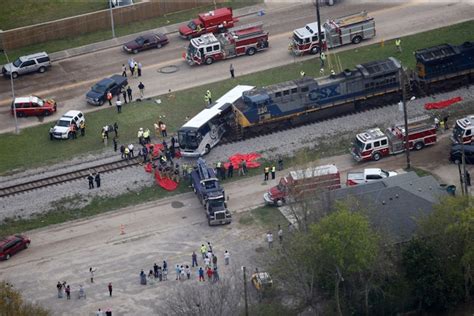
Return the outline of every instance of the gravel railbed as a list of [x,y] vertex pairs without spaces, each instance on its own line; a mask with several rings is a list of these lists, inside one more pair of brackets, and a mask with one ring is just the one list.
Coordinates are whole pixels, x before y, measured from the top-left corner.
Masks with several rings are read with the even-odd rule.
[[[322,141],[338,141],[341,136],[353,137],[355,133],[359,132],[365,129],[377,126],[384,128],[396,122],[403,122],[403,113],[399,110],[398,105],[392,105],[355,114],[319,122],[304,126],[213,148],[211,152],[205,159],[212,163],[227,160],[229,156],[238,153],[260,152],[264,158],[273,158],[279,155],[290,156],[298,150],[303,148],[312,147]],[[19,217],[26,218],[33,214],[45,212],[55,207],[55,201],[64,201],[70,209],[86,205],[95,196],[115,196],[155,184],[152,175],[144,171],[143,167],[137,166],[109,173],[102,174],[102,185],[100,189],[89,190],[87,180],[79,180],[51,187],[41,189],[1,199],[1,205],[0,222],[6,218]],[[110,150],[106,150],[100,154],[84,156],[84,161],[78,158],[68,162],[26,171],[19,174],[0,178],[0,183],[4,186],[35,179],[93,166],[104,162],[117,160],[120,155]],[[474,100],[474,87],[454,91],[412,101],[408,105],[408,117],[415,117],[430,113],[423,108],[425,103],[438,101],[460,96],[465,100]],[[450,111],[455,111],[456,107],[464,106],[461,103],[450,107]],[[448,122],[452,127],[453,119]]]

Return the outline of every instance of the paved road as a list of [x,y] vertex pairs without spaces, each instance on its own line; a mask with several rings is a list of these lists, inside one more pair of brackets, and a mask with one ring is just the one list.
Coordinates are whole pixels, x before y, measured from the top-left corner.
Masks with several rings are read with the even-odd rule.
[[[176,34],[170,36],[171,43],[166,48],[140,53],[134,57],[144,65],[144,74],[141,80],[145,83],[147,97],[165,93],[170,89],[175,91],[224,79],[229,77],[228,68],[231,61],[234,65],[237,76],[305,59],[311,57],[292,58],[287,51],[288,40],[292,30],[314,20],[314,7],[310,4],[296,4],[280,3],[271,4],[263,17],[251,16],[242,18],[240,25],[257,21],[264,21],[266,29],[270,32],[270,41],[271,49],[251,57],[241,57],[235,60],[218,62],[210,66],[190,67],[183,61],[181,55],[185,51],[186,41],[179,39]],[[58,100],[60,113],[73,108],[88,111],[96,110],[97,108],[86,104],[84,96],[90,86],[105,76],[121,72],[121,65],[126,62],[129,56],[117,47],[60,61],[46,74],[34,74],[23,77],[15,81],[16,95],[26,96],[32,94],[54,98]],[[377,38],[365,44],[444,26],[473,18],[474,7],[465,3],[435,3],[423,4],[418,1],[387,3],[344,4],[331,7],[324,7],[321,14],[323,19],[340,16],[365,9],[377,19]],[[11,99],[9,80],[0,80],[0,132],[12,130],[14,126],[12,118],[7,110]],[[178,72],[171,74],[162,74],[157,71],[167,65],[179,65]],[[38,124],[39,118],[20,119],[20,127]],[[136,79],[131,81],[132,88],[136,88],[138,82]],[[55,120],[60,115],[56,115],[45,120]],[[349,49],[354,46],[347,46],[342,49]]]
[[[87,315],[99,308],[111,307],[120,315],[146,315],[157,314],[167,296],[172,294],[171,289],[179,289],[179,284],[170,272],[170,281],[145,287],[138,284],[139,269],[150,269],[154,262],[166,259],[170,265],[190,263],[190,255],[202,242],[211,241],[217,250],[219,261],[223,261],[222,254],[226,248],[232,253],[233,266],[221,268],[221,277],[227,277],[239,272],[240,266],[254,267],[258,256],[264,248],[264,231],[255,226],[240,225],[237,219],[246,211],[262,204],[262,194],[277,181],[262,183],[262,175],[226,184],[226,192],[230,197],[229,206],[235,213],[235,221],[229,225],[209,228],[201,206],[192,192],[157,201],[131,207],[87,219],[29,232],[32,242],[30,249],[22,252],[5,262],[0,262],[0,278],[14,283],[17,288],[21,289],[26,297],[51,309],[54,315]],[[430,170],[445,183],[457,184],[457,166],[448,163],[446,158],[450,142],[445,133],[438,144],[411,154],[413,165]],[[346,172],[370,166],[394,170],[405,167],[405,155],[399,155],[385,158],[376,163],[356,164],[348,154],[323,159],[316,164],[335,163],[341,171],[344,181]],[[55,285],[57,281],[67,281],[73,288],[73,299],[69,301],[56,299]],[[76,292],[79,284],[84,284],[88,295],[87,301],[77,301]],[[91,265],[97,268],[94,285],[88,282],[88,269]],[[112,282],[115,290],[113,299],[107,296],[107,282]],[[125,235],[120,234],[120,224],[125,224]],[[473,172],[471,165],[468,169]]]

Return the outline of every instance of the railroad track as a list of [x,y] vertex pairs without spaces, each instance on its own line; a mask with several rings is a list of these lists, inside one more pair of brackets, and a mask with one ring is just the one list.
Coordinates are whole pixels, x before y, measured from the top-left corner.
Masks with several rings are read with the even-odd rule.
[[1,198],[34,190],[41,188],[60,184],[80,179],[84,179],[88,176],[90,172],[96,172],[105,173],[114,171],[137,165],[142,161],[137,156],[129,160],[123,160],[111,162],[77,170],[53,176],[43,178],[10,186],[0,188],[0,198]]

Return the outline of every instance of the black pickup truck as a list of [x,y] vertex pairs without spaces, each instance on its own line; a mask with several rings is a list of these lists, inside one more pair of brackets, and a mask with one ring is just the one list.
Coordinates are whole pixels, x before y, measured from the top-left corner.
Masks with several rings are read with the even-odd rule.
[[123,87],[127,86],[128,83],[127,78],[120,75],[114,75],[109,78],[103,79],[90,88],[92,89],[86,94],[86,99],[89,104],[101,106],[107,101],[107,93],[110,91],[112,95],[118,95]]

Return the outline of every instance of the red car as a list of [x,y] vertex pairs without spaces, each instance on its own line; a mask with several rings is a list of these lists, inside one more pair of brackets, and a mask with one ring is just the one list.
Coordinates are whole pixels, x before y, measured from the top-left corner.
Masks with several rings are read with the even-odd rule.
[[14,99],[11,106],[11,114],[14,115],[14,109],[16,109],[16,113],[18,117],[33,116],[48,116],[52,114],[57,111],[57,105],[55,100],[49,99],[43,99],[39,97],[35,96],[31,96],[27,97],[19,97]]
[[165,45],[169,43],[169,41],[166,35],[161,33],[155,34],[151,33],[140,36],[134,40],[128,42],[123,45],[123,50],[127,52],[136,54],[140,51],[146,50],[152,48],[160,48]]
[[31,241],[28,237],[21,235],[13,235],[15,236],[10,236],[3,239],[0,239],[0,259],[4,260],[8,260],[13,255],[20,251],[29,247]]

